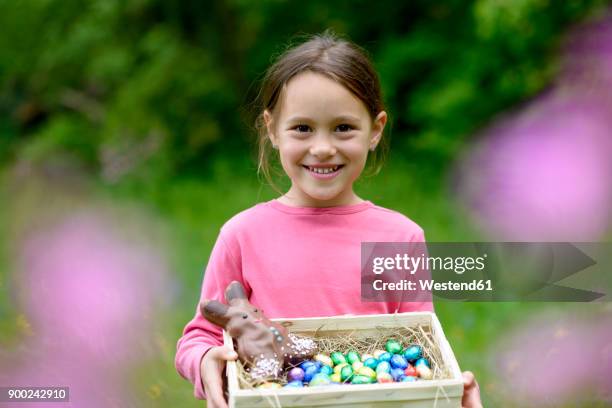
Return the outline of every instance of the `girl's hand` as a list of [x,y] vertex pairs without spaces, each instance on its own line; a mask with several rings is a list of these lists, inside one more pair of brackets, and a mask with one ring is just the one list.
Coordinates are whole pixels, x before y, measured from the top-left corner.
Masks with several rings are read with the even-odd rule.
[[462,408],[481,408],[483,407],[480,396],[479,386],[472,372],[468,371],[463,372],[464,389],[462,400]]
[[208,408],[227,408],[228,406],[224,396],[223,385],[223,371],[228,360],[236,360],[238,357],[237,353],[230,348],[225,346],[217,346],[210,349],[203,357],[201,363],[201,379],[206,395]]

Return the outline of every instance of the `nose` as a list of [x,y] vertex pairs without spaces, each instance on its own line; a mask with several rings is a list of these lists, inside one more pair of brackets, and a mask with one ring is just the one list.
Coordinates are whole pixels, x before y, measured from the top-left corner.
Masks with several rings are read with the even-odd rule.
[[317,134],[313,139],[312,144],[310,148],[310,154],[318,158],[323,158],[335,155],[336,153],[336,148],[333,143],[329,135],[325,134]]

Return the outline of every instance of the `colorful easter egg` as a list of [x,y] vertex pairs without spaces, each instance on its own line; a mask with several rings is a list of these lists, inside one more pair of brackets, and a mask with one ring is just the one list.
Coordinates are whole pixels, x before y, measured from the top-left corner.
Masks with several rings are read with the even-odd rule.
[[363,365],[372,369],[376,369],[377,366],[379,362],[378,361],[376,358],[369,358],[363,362]]
[[373,379],[377,378],[376,377],[376,372],[371,368],[366,366],[362,366],[357,372],[358,375],[361,375],[368,376]]
[[369,354],[362,354],[361,359],[362,362],[366,361],[369,358],[374,358],[373,355]]
[[317,354],[315,357],[315,361],[318,361],[322,363],[322,365],[326,365],[332,367],[333,365],[332,359],[328,356],[323,354]]
[[347,365],[343,367],[340,372],[340,376],[342,381],[345,381],[349,379],[353,376],[353,370],[351,366]]
[[312,379],[309,383],[309,386],[313,387],[316,386],[321,386],[328,385],[331,383],[331,379],[328,375],[321,373],[317,373]]
[[385,353],[380,354],[378,358],[379,361],[390,361],[393,355],[394,354],[392,354],[388,352],[383,352]]
[[346,355],[346,359],[349,364],[353,364],[354,362],[361,361],[359,354],[355,351],[349,351]]
[[322,366],[323,364],[322,362],[317,360],[313,360],[313,362],[317,368],[318,371]]
[[379,373],[383,372],[388,373],[390,373],[391,369],[391,366],[389,362],[385,361],[380,361],[377,366],[376,368],[376,372]]
[[275,389],[282,388],[281,384],[272,382],[265,382],[257,386],[257,388],[266,389]]
[[416,366],[422,365],[423,364],[430,368],[431,368],[431,366],[429,362],[426,358],[420,358],[413,364]]
[[287,383],[284,387],[289,388],[300,388],[304,386],[302,381],[294,380],[296,381],[291,381]]
[[300,382],[304,380],[304,374],[305,374],[303,369],[299,367],[295,367],[288,371],[287,378],[289,382],[297,381],[301,381]]
[[333,352],[330,357],[334,365],[342,364],[343,363],[347,363],[345,356],[340,352]]
[[397,340],[393,339],[389,339],[386,343],[385,345],[386,351],[392,354],[396,354],[401,352],[402,348],[400,343]]
[[408,347],[403,351],[403,354],[406,359],[407,360],[412,363],[422,357],[422,348],[417,345],[413,345]]
[[303,370],[305,371],[308,366],[315,366],[315,363],[311,360],[306,360],[299,364],[299,367]]
[[417,381],[417,378],[413,376],[404,376],[400,378],[400,382],[413,382]]
[[356,361],[351,365],[354,371],[356,371],[363,366],[365,364],[360,361]]
[[374,358],[379,359],[380,355],[381,355],[388,352],[384,351],[386,350],[382,350],[378,349],[379,350],[375,350],[373,353]]
[[372,378],[367,376],[361,375],[354,375],[351,380],[351,384],[358,384],[356,385],[363,384],[369,384],[373,382]]
[[342,363],[337,365],[336,365],[333,370],[334,370],[334,373],[340,374],[341,371],[343,367],[348,366],[348,364],[346,363]]
[[415,367],[409,364],[406,368],[404,372],[405,375],[408,376],[414,376],[414,377],[418,376],[418,373]]
[[421,364],[416,366],[416,370],[419,376],[420,377],[426,380],[428,380],[432,379],[433,375],[432,371],[428,366],[424,364]]
[[339,383],[342,382],[340,374],[337,374],[335,373],[330,376],[331,381],[335,383]]
[[317,366],[315,365],[309,365],[304,371],[304,376],[303,381],[306,382],[310,382],[314,375],[317,374],[318,370]]
[[384,372],[378,372],[376,378],[378,383],[390,383],[394,382],[394,380],[390,373]]
[[390,373],[394,381],[399,381],[399,378],[404,375],[404,370],[400,368],[393,368]]
[[319,373],[323,373],[329,375],[333,374],[333,368],[328,365],[323,365],[319,371]]
[[403,370],[408,366],[408,362],[406,360],[403,356],[398,354],[394,354],[391,359],[390,363],[393,368],[399,368]]

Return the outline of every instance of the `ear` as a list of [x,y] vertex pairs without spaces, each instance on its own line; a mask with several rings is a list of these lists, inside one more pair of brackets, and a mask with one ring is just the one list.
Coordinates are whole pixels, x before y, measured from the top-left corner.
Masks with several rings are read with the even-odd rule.
[[275,125],[273,117],[271,112],[270,111],[266,109],[263,113],[263,117],[265,125],[267,130],[268,138],[270,139],[272,146],[278,146],[278,142],[274,130]]
[[372,130],[370,142],[369,147],[370,150],[374,150],[380,141],[382,137],[385,126],[387,122],[388,117],[386,111],[381,111],[376,117],[373,122],[372,126]]
[[219,302],[215,300],[205,300],[200,303],[200,312],[206,319],[212,323],[225,328],[225,327],[229,321],[229,317],[227,314],[228,310],[228,306]]
[[232,281],[226,289],[225,294],[226,301],[231,304],[234,304],[236,300],[247,300],[247,296],[243,286],[240,282],[236,281]]

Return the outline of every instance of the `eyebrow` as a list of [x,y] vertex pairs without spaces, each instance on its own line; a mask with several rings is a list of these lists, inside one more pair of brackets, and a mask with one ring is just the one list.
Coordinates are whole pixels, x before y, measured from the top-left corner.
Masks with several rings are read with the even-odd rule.
[[[350,121],[359,122],[360,120],[359,118],[351,115],[339,115],[341,116],[334,117],[333,120],[336,121]],[[288,119],[287,118],[287,122],[307,122],[312,120],[311,118],[303,116],[295,116]]]

